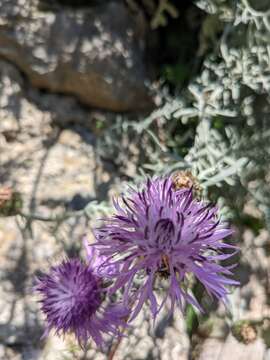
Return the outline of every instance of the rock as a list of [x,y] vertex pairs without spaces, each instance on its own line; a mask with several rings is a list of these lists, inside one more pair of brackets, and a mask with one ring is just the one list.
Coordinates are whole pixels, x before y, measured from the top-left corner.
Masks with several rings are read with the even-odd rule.
[[[35,314],[37,310],[37,305],[33,299],[32,287],[33,281],[33,275],[31,267],[28,263],[28,252],[31,248],[32,244],[27,241],[28,239],[22,237],[19,229],[16,225],[15,219],[11,218],[1,219],[0,220],[0,241],[5,243],[0,250],[0,260],[1,264],[0,271],[0,310],[1,314],[0,321],[0,343],[12,348],[19,347],[23,345],[36,344],[42,343],[40,339],[43,332],[42,328],[40,324],[40,320]],[[32,277],[27,276],[31,271]],[[5,236],[8,231],[9,236]]]
[[[66,127],[72,124],[81,125],[91,130],[95,130],[95,123],[97,119],[103,119],[104,123],[109,124],[115,118],[115,114],[98,110],[91,110],[81,105],[74,97],[61,94],[49,93],[45,93],[29,85],[15,65],[0,59],[0,117],[1,121],[0,126],[0,145],[4,146],[5,139],[3,138],[3,134],[8,141],[12,141],[21,130],[25,130],[26,122],[28,127],[26,134],[31,135],[38,136],[50,131],[50,127],[43,124],[53,123],[62,127]],[[33,124],[32,118],[35,118],[35,123]],[[43,129],[39,128],[42,125]]]
[[219,357],[222,351],[223,343],[222,341],[214,338],[209,338],[211,339],[206,339],[201,350],[200,349],[200,354],[198,358],[195,359],[202,360],[219,360]]
[[53,92],[75,95],[82,103],[95,107],[115,111],[131,111],[148,110],[152,108],[153,103],[146,85],[147,79],[147,74],[143,60],[144,56],[144,30],[143,21],[138,21],[130,13],[123,3],[111,1],[91,8],[81,8],[59,7],[43,10],[38,0],[1,0],[0,5],[0,56],[14,64],[27,76],[33,86]]
[[[123,339],[116,354],[116,359],[125,359],[130,360],[135,359],[139,360],[150,359],[179,360],[187,360],[189,357],[189,339],[185,330],[185,321],[183,316],[180,312],[176,310],[173,318],[168,318],[169,306],[166,305],[161,311],[156,320],[155,326],[153,326],[153,320],[149,312],[149,307],[145,306],[133,323],[127,337]],[[162,299],[158,297],[158,302]]]
[[239,342],[231,335],[229,335],[224,344],[219,340],[212,338],[206,340],[203,345],[199,360],[254,360],[264,360],[265,351],[266,349],[265,345],[260,337],[255,341],[247,345]]
[[270,349],[267,349],[267,351],[265,353],[264,359],[262,360],[270,360]]

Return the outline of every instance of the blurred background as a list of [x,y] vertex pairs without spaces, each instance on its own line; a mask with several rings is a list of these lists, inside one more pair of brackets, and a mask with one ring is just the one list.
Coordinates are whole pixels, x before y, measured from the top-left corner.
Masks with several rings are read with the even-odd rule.
[[173,318],[167,318],[165,309],[153,329],[146,308],[118,349],[115,359],[208,360],[270,360],[270,305],[269,300],[270,210],[270,5],[268,0],[21,0],[0,0],[0,360],[44,360],[107,359],[106,352],[96,351],[92,344],[83,352],[72,338],[60,339],[52,335],[43,340],[44,321],[31,290],[34,276],[67,255],[84,257],[81,238],[85,233],[92,239],[91,229],[99,218],[111,212],[111,198],[120,194],[128,183],[138,183],[147,175],[169,174],[177,171],[188,170],[195,176],[202,189],[203,198],[219,204],[223,218],[231,223],[236,233],[231,241],[242,247],[234,277],[241,282],[240,288],[232,289],[228,309],[200,293],[200,298],[207,310],[203,316],[188,308],[184,317],[178,311]]

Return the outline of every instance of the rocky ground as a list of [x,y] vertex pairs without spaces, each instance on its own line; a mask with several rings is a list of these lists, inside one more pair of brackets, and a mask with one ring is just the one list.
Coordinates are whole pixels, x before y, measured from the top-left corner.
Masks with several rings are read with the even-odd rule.
[[[2,61],[1,72],[1,83],[7,85],[1,89],[0,134],[1,165],[0,170],[1,184],[11,186],[21,193],[23,201],[23,216],[11,216],[0,219],[0,247],[1,267],[0,306],[1,310],[0,325],[0,359],[106,359],[105,355],[96,353],[94,349],[89,349],[84,355],[75,345],[72,339],[62,340],[52,336],[46,340],[40,340],[43,330],[43,320],[31,290],[34,274],[46,268],[52,263],[61,259],[64,251],[73,255],[81,252],[81,239],[85,232],[91,237],[91,227],[97,214],[89,218],[84,216],[72,216],[64,221],[52,222],[29,219],[30,213],[47,218],[62,215],[65,211],[75,212],[81,209],[92,199],[106,200],[119,191],[122,177],[114,166],[98,156],[96,149],[97,134],[90,126],[74,125],[61,126],[55,119],[66,107],[73,110],[73,116],[89,118],[94,114],[80,107],[72,97],[49,94],[43,94],[31,87],[27,88],[18,70],[8,63]],[[166,312],[162,314],[155,330],[151,328],[150,322],[146,315],[139,318],[128,338],[124,339],[117,353],[116,359],[172,359],[227,360],[228,358],[238,360],[266,360],[270,356],[267,348],[269,340],[268,270],[269,266],[269,234],[262,230],[257,236],[249,229],[237,234],[244,239],[242,250],[242,265],[237,271],[242,283],[241,287],[233,292],[230,298],[230,317],[225,316],[223,306],[217,311],[218,316],[210,317],[212,323],[211,330],[201,330],[191,342],[187,335],[183,318],[178,313],[173,320],[166,320]],[[245,343],[237,340],[228,330],[232,323],[243,319],[255,322],[256,331],[248,329],[252,333]],[[45,111],[40,105],[43,101],[52,105]],[[107,211],[104,206],[96,211]]]
[[[79,213],[91,200],[108,201],[112,194],[120,193],[122,181],[133,176],[136,170],[132,160],[126,164],[124,169],[112,160],[116,155],[110,146],[99,148],[100,124],[111,124],[116,118],[109,110],[122,111],[132,111],[139,104],[143,111],[151,109],[154,101],[148,86],[147,70],[144,65],[144,21],[138,14],[130,20],[126,9],[116,1],[107,3],[102,1],[103,16],[93,25],[90,20],[95,17],[92,11],[75,13],[65,8],[60,15],[59,9],[53,10],[36,1],[3,1],[0,5],[0,185],[11,187],[20,193],[23,201],[21,215],[0,217],[0,360],[21,360],[106,359],[106,355],[90,347],[83,353],[75,344],[72,338],[60,339],[52,335],[46,339],[41,339],[44,325],[35,297],[31,290],[35,274],[62,258],[64,251],[70,255],[80,254],[84,256],[81,246],[82,237],[86,232],[91,239],[91,228],[99,214],[108,211],[108,205],[90,206],[87,215]],[[228,313],[221,306],[195,330],[192,338],[188,337],[185,320],[180,313],[176,313],[174,319],[167,319],[164,310],[153,330],[146,312],[137,319],[128,337],[124,338],[114,359],[209,360],[270,360],[270,354],[269,257],[269,234],[264,230],[256,233],[243,227],[236,236],[242,240],[241,266],[236,270],[242,285],[231,294]],[[123,21],[113,23],[108,27],[108,13],[122,15]],[[136,147],[126,143],[136,159]],[[60,31],[61,41],[60,48],[54,35]],[[130,27],[128,39],[122,34],[126,26]],[[64,24],[71,32],[61,31]],[[71,215],[63,220],[62,215],[67,212]],[[102,105],[102,110],[93,109]],[[244,325],[237,322],[247,320]],[[75,51],[75,58],[69,54]],[[90,50],[93,58],[87,55]]]

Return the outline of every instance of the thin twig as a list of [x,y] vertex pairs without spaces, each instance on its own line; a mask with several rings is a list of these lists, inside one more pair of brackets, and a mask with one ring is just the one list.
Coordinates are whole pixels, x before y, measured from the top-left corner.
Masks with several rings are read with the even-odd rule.
[[120,345],[123,338],[123,336],[120,336],[117,341],[112,347],[112,348],[109,353],[108,358],[108,360],[113,360],[116,353]]
[[60,222],[71,217],[79,217],[85,215],[86,215],[86,213],[84,209],[83,210],[68,212],[63,213],[63,214],[52,216],[44,216],[40,214],[29,214],[21,211],[17,214],[28,220],[34,220],[48,222]]

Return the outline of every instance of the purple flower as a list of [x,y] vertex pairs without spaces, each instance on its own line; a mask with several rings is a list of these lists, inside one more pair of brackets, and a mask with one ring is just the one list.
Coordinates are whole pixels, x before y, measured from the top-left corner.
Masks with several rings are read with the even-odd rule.
[[99,277],[108,277],[119,271],[119,266],[113,264],[109,266],[103,267],[103,263],[107,260],[106,256],[101,256],[97,248],[96,248],[90,244],[89,243],[87,237],[85,236],[83,240],[83,244],[86,251],[88,263],[89,266],[92,270],[95,275]]
[[[236,247],[222,242],[224,238],[232,234],[232,230],[219,220],[217,216],[218,208],[194,198],[192,188],[176,190],[172,178],[149,179],[140,192],[130,188],[128,196],[122,198],[122,202],[114,201],[116,212],[114,216],[105,220],[102,226],[95,230],[96,246],[101,256],[108,258],[101,267],[118,266],[119,271],[111,274],[111,278],[115,280],[111,293],[124,286],[124,303],[135,304],[131,320],[135,318],[146,301],[148,301],[154,318],[169,297],[172,312],[176,303],[183,311],[183,303],[187,302],[202,310],[198,302],[191,293],[188,285],[189,274],[193,274],[204,286],[208,293],[220,300],[225,301],[228,293],[226,286],[239,284],[226,276],[231,275],[231,267],[222,266],[217,262],[230,258],[232,254],[225,254],[222,250]],[[162,303],[158,305],[154,291],[157,280],[164,278],[168,280],[168,287]],[[134,291],[134,280],[139,277],[144,278],[144,282]]]
[[90,336],[98,346],[102,346],[103,340],[102,333],[119,335],[118,327],[124,325],[124,319],[127,315],[125,308],[120,305],[113,305],[106,308],[102,307],[103,293],[101,279],[95,275],[90,267],[85,265],[78,259],[64,260],[60,265],[51,268],[48,274],[44,274],[37,279],[35,290],[41,294],[41,309],[46,316],[47,323],[46,334],[54,328],[58,335],[64,334],[70,332],[74,333],[80,345],[85,346]]

